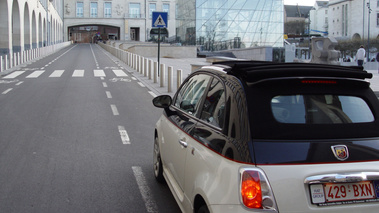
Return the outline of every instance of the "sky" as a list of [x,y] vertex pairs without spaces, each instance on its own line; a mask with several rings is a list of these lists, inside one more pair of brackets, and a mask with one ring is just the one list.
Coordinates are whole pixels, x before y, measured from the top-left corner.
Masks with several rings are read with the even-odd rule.
[[295,5],[297,4],[301,6],[314,6],[315,0],[284,0],[284,5]]

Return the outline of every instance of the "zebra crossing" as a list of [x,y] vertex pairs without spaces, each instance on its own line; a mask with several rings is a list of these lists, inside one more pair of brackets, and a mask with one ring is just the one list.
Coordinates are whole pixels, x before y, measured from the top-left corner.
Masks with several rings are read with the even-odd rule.
[[[32,71],[15,71],[1,78],[0,79],[13,79],[21,77],[25,77],[27,79],[34,79],[43,76],[44,76],[46,72],[48,76],[50,78],[57,78],[62,77],[62,76],[65,72],[69,72],[71,71],[61,70],[54,70],[51,74],[49,71],[43,70],[36,70]],[[124,70],[116,69],[112,69],[112,72],[105,72],[104,70],[100,69],[96,69],[91,71],[85,70],[81,70],[77,69],[79,70],[73,70],[71,74],[70,72],[71,77],[78,78],[83,77],[89,75],[89,76],[98,77],[107,77],[107,75],[112,75],[114,78],[113,74],[117,77],[128,77],[128,73],[127,75]]]

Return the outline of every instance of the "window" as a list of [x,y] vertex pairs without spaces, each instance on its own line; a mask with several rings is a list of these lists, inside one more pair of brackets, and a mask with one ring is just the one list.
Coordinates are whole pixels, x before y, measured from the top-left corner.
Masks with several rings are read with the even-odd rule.
[[272,99],[271,104],[272,112],[275,119],[281,123],[304,124],[333,124],[356,123],[366,123],[374,121],[374,117],[370,109],[365,101],[358,97],[334,95],[289,95],[287,96],[276,96]]
[[132,18],[141,18],[140,9],[140,4],[138,3],[130,3],[129,6],[129,17]]
[[98,6],[97,2],[91,2],[90,5],[90,17],[94,18],[97,17],[98,11],[97,13],[98,7]]
[[105,2],[104,5],[104,17],[107,18],[111,18],[112,16],[112,3],[110,2]]
[[198,106],[210,79],[210,77],[211,76],[199,74],[201,75],[196,75],[189,79],[181,88],[174,102],[174,106],[175,106],[190,114],[195,114],[199,106]]
[[152,18],[152,12],[156,11],[156,4],[154,3],[150,3],[149,6],[149,18]]
[[217,127],[223,128],[225,111],[225,100],[224,89],[223,85],[219,80],[215,79],[213,79],[203,105],[200,118],[205,121]]
[[377,13],[377,26],[379,26],[379,13]]
[[83,17],[83,4],[84,6],[83,2],[77,2],[76,7],[76,17]]
[[164,3],[162,7],[163,7],[163,12],[167,12],[167,16],[169,19],[169,15],[170,5],[165,3]]

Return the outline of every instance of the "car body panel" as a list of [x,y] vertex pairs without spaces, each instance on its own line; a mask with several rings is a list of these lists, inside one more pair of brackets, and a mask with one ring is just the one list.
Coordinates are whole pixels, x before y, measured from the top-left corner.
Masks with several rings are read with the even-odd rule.
[[266,174],[268,177],[276,199],[280,213],[294,213],[327,212],[344,213],[349,212],[372,213],[378,211],[379,207],[379,202],[367,203],[361,203],[354,205],[349,204],[328,206],[318,206],[311,203],[309,188],[309,185],[304,182],[307,177],[324,174],[337,173],[375,172],[379,172],[379,161],[374,161],[372,162],[342,163],[320,164],[310,164],[288,165],[258,165]]

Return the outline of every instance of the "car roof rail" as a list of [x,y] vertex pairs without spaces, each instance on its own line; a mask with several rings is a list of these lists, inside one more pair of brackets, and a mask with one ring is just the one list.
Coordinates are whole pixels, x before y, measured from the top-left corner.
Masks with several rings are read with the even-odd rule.
[[373,77],[372,73],[370,73],[364,70],[363,67],[353,66],[344,66],[323,64],[305,63],[282,63],[262,61],[224,61],[220,62],[215,62],[212,64],[226,65],[231,68],[225,69],[226,72],[241,78],[248,82],[254,82],[269,78],[296,77],[337,77],[359,79],[369,79]]

